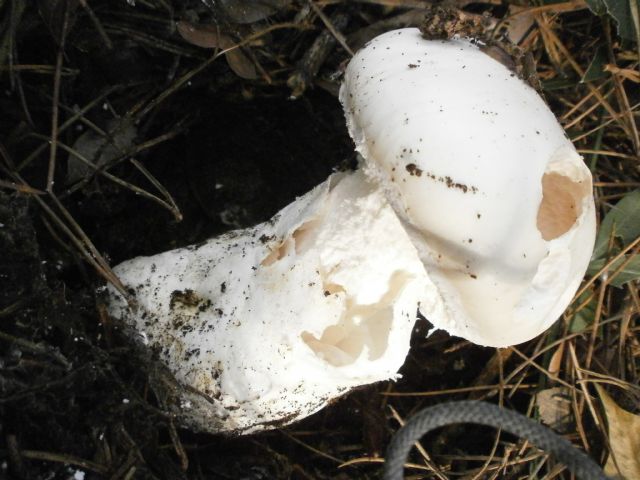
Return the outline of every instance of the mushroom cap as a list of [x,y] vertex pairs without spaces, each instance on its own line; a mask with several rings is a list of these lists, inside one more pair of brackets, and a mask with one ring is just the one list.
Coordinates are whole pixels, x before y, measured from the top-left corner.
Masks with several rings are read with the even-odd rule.
[[124,321],[147,346],[156,352],[182,385],[177,413],[185,424],[200,431],[246,433],[281,426],[310,415],[353,387],[396,377],[408,353],[419,300],[432,285],[428,283],[423,266],[405,230],[377,186],[360,173],[337,174],[278,213],[270,221],[249,229],[232,232],[198,245],[126,261],[113,269],[125,285],[135,291],[138,308],[133,311],[115,289],[109,286],[109,314]]
[[590,173],[541,96],[506,67],[481,51],[477,43],[466,39],[429,41],[416,28],[390,31],[370,41],[349,63],[340,94],[351,135],[364,160],[365,173],[383,187],[387,197],[412,237],[429,276],[436,285],[445,304],[444,314],[427,311],[432,299],[423,299],[421,310],[435,326],[479,344],[500,347],[527,341],[548,328],[567,307],[587,268],[595,238],[595,214]]

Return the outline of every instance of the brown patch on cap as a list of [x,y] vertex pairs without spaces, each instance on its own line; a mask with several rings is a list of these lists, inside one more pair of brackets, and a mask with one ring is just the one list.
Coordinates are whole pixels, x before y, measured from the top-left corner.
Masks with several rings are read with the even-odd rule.
[[582,212],[582,201],[588,192],[588,185],[584,182],[577,182],[568,177],[556,172],[543,174],[542,182],[543,197],[537,215],[537,227],[542,235],[543,239],[547,241],[552,240],[566,233],[575,223]]

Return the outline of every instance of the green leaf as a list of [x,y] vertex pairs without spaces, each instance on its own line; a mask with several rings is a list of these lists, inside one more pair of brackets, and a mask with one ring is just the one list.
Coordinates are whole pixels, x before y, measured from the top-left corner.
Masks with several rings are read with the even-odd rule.
[[574,315],[570,322],[569,331],[571,333],[580,333],[586,330],[593,322],[595,314],[593,309],[589,308],[585,308],[579,312]]
[[604,69],[604,67],[607,62],[607,58],[606,49],[604,46],[600,46],[596,51],[593,58],[590,63],[588,68],[581,80],[581,83],[584,83],[600,79],[607,76],[608,74]]
[[600,16],[607,13],[617,22],[618,35],[625,40],[637,40],[634,22],[632,14],[632,10],[631,1],[637,10],[638,0],[586,0],[587,5],[592,12]]
[[599,16],[603,15],[607,12],[606,7],[603,0],[586,0],[586,3],[589,9],[595,14]]
[[575,89],[578,82],[578,78],[564,78],[560,77],[549,80],[546,80],[541,82],[542,89],[545,91],[552,91],[564,89]]
[[[640,255],[635,255],[625,266],[622,271],[618,272],[616,276],[611,279],[610,283],[612,286],[620,288],[625,284],[629,282],[640,278]],[[604,258],[600,258],[591,261],[589,265],[587,273],[591,275],[595,274],[603,268],[606,260]],[[629,260],[630,256],[626,255],[616,261],[607,268],[607,273],[612,274],[625,262]]]
[[610,237],[613,235],[621,239],[624,245],[627,245],[636,239],[640,234],[640,190],[636,190],[628,194],[613,207],[606,216],[601,224],[596,240],[592,258],[595,259],[603,258],[607,253]]
[[595,317],[595,312],[597,305],[597,296],[592,294],[590,291],[586,291],[574,301],[574,305],[583,305],[588,299],[588,303],[580,308],[580,310],[574,314],[570,321],[569,329],[570,333],[578,333],[584,331],[592,324]]
[[631,2],[635,2],[637,6],[637,0],[604,0],[608,13],[616,20],[618,27],[618,33],[621,38],[628,40],[636,40],[635,28],[631,11]]

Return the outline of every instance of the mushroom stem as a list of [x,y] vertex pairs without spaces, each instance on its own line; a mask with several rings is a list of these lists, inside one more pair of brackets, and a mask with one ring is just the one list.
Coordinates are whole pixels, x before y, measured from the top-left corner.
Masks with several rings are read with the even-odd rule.
[[425,271],[413,245],[380,191],[360,172],[335,175],[278,213],[273,219],[250,229],[232,232],[201,244],[124,262],[114,269],[125,285],[134,290],[139,307],[137,311],[129,309],[123,297],[110,287],[109,314],[123,320],[140,340],[157,353],[184,387],[175,410],[185,423],[198,430],[246,433],[286,424],[314,413],[335,397],[357,386],[395,377],[409,350],[409,342],[419,300],[425,295]]

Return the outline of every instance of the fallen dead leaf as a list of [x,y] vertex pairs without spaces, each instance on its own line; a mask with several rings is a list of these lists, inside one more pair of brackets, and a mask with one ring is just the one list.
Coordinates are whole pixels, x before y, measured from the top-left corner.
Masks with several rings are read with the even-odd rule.
[[[213,25],[199,25],[184,21],[178,21],[176,24],[177,29],[182,38],[193,45],[204,48],[217,48],[224,50],[235,45],[233,39],[219,30],[219,28]],[[240,77],[246,79],[255,79],[258,75],[254,63],[244,54],[240,48],[236,48],[226,53],[225,56],[230,68]]]
[[230,45],[228,37],[220,32],[219,28],[213,25],[200,25],[184,21],[176,21],[176,27],[178,32],[184,40],[196,46],[206,48],[219,48],[223,49]]
[[610,455],[604,469],[606,475],[621,480],[635,480],[640,479],[640,457],[638,453],[640,449],[640,416],[631,413],[619,407],[600,385],[595,385],[604,408],[608,426],[608,432],[610,451]]
[[558,347],[552,356],[549,362],[548,370],[550,374],[556,376],[559,374],[561,367],[563,356],[565,343],[563,341]]
[[258,76],[255,66],[251,60],[239,49],[235,49],[226,53],[226,60],[232,70],[240,77],[246,79],[256,79]]
[[509,5],[509,14],[505,21],[510,40],[517,45],[521,43],[527,34],[535,24],[535,12],[528,6]]
[[553,387],[538,392],[535,396],[535,404],[538,409],[538,413],[542,422],[559,433],[568,433],[573,427],[574,422],[570,390],[566,387]]
[[[124,117],[120,119],[113,119],[108,122],[105,130],[107,135],[99,134],[92,130],[88,130],[79,136],[74,143],[67,161],[67,182],[71,184],[94,174],[97,168],[104,167],[117,158],[125,154],[132,146],[138,131],[132,118]],[[94,167],[87,164],[85,160],[91,162]]]

